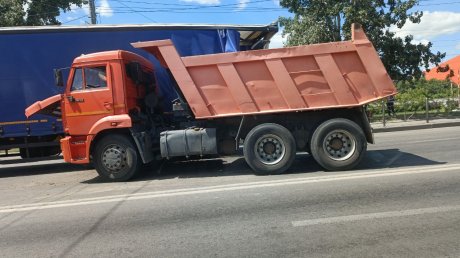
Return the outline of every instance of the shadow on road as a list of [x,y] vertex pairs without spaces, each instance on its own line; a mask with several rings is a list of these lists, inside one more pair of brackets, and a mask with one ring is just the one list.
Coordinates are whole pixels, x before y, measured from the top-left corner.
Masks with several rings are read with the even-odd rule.
[[[253,175],[253,171],[247,165],[243,157],[238,158],[178,161],[167,161],[158,166],[153,166],[145,169],[142,174],[137,177],[133,181],[162,180],[176,178],[190,178],[213,177],[249,175]],[[371,150],[367,152],[360,165],[354,171],[358,173],[362,170],[390,168],[401,168],[415,166],[445,164],[445,162],[439,162],[409,153],[400,151],[399,149],[389,149],[385,150]],[[320,172],[324,172],[324,169],[317,164],[311,155],[307,154],[299,154],[291,168],[284,174],[294,174]],[[101,183],[106,181],[98,177],[82,182],[83,183]]]
[[[178,178],[218,177],[225,176],[252,175],[252,171],[247,165],[243,157],[238,157],[234,158],[218,159],[167,161],[159,165],[147,167],[134,181],[159,180]],[[76,165],[60,162],[61,157],[35,159],[5,158],[0,159],[0,178],[46,174],[86,170],[92,169],[86,166]],[[400,168],[414,166],[445,164],[445,162],[440,162],[432,160],[396,149],[387,149],[383,150],[369,150],[355,171],[372,169],[393,168]],[[285,174],[290,174],[320,172],[325,172],[314,160],[312,156],[308,154],[299,154],[294,162],[293,166]],[[82,182],[85,183],[100,183],[105,181],[95,174],[95,178]]]
[[0,178],[38,175],[43,174],[60,173],[76,171],[87,170],[88,167],[70,164],[62,161],[62,157],[53,157],[30,159],[22,159],[18,157],[9,157],[0,159]]
[[414,154],[401,151],[398,149],[386,149],[384,150],[371,150],[367,151],[365,156],[360,164],[357,169],[370,169],[393,168],[401,168],[405,167],[416,166],[435,165],[446,164],[446,162],[440,162],[428,159]]
[[23,159],[18,156],[9,156],[7,157],[0,157],[0,166],[3,165],[9,165],[16,164],[16,165],[20,164],[31,163],[35,162],[46,161],[61,160],[63,159],[62,156],[56,156],[37,158],[31,158]]

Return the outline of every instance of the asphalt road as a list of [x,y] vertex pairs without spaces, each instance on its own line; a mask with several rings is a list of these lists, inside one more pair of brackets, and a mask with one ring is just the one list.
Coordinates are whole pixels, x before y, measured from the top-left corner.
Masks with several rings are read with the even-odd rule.
[[370,146],[364,161],[357,170],[344,172],[323,172],[308,155],[299,155],[288,174],[277,176],[253,176],[242,159],[232,158],[217,160],[169,163],[154,171],[148,171],[135,181],[124,183],[106,183],[99,181],[94,171],[63,163],[59,160],[24,163],[16,159],[0,159],[0,257],[7,257],[214,257],[460,257],[460,142],[459,127],[444,128],[376,134],[377,144]]

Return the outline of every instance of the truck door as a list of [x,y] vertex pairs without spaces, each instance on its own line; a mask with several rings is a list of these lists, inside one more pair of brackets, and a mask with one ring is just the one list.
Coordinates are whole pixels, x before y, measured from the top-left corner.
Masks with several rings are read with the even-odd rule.
[[87,135],[94,124],[103,117],[113,115],[114,111],[111,78],[110,65],[106,64],[96,64],[91,66],[77,67],[73,68],[71,74],[71,84],[66,90],[64,98],[64,125],[68,133],[72,135]]

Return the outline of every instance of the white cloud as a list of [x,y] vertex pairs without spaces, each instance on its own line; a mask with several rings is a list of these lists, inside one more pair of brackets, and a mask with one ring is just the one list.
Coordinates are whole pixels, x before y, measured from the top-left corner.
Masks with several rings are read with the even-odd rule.
[[427,39],[422,39],[420,40],[413,40],[412,43],[414,44],[418,44],[429,45],[427,44],[431,41]]
[[276,6],[280,6],[280,0],[273,0],[273,2]]
[[191,3],[196,3],[204,5],[213,5],[220,4],[220,0],[181,0],[179,1]]
[[286,43],[286,36],[287,36],[286,34],[284,38],[282,35],[283,31],[280,31],[277,33],[271,38],[269,46],[270,49],[275,48],[280,48],[284,46],[284,43]]
[[238,0],[238,10],[242,10],[242,9],[246,8],[247,4],[251,1],[249,0]]
[[77,13],[81,11],[82,9],[86,15],[89,15],[90,13],[89,9],[89,5],[82,5],[82,7],[80,7],[74,4],[71,4],[70,8],[71,8],[70,12],[73,13]]
[[101,0],[98,7],[96,9],[96,13],[97,13],[102,17],[109,17],[113,16],[113,10],[110,5],[108,1],[109,0]]
[[460,43],[458,43],[455,47],[455,49],[460,50]]
[[403,28],[399,29],[394,26],[390,27],[390,31],[396,32],[396,36],[400,37],[404,37],[410,34],[414,36],[414,40],[420,42],[433,40],[433,39],[444,35],[448,35],[460,32],[460,13],[456,12],[449,12],[445,11],[441,12],[432,12],[426,11],[422,17],[420,24],[415,24],[408,21]]
[[[102,17],[109,17],[113,16],[113,10],[108,1],[109,0],[99,0],[97,5],[96,8],[96,14]],[[83,5],[80,7],[74,4],[73,3],[70,7],[70,12],[74,14],[80,13],[82,10],[86,15],[90,16],[90,11],[89,4]]]

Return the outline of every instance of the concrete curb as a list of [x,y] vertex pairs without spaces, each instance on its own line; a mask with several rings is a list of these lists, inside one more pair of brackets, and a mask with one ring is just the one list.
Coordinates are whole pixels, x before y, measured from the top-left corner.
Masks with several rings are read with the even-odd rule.
[[405,131],[410,130],[414,130],[425,129],[436,128],[449,127],[460,126],[460,121],[455,121],[455,122],[435,123],[429,123],[416,125],[396,126],[373,128],[373,132],[375,133],[384,132]]

